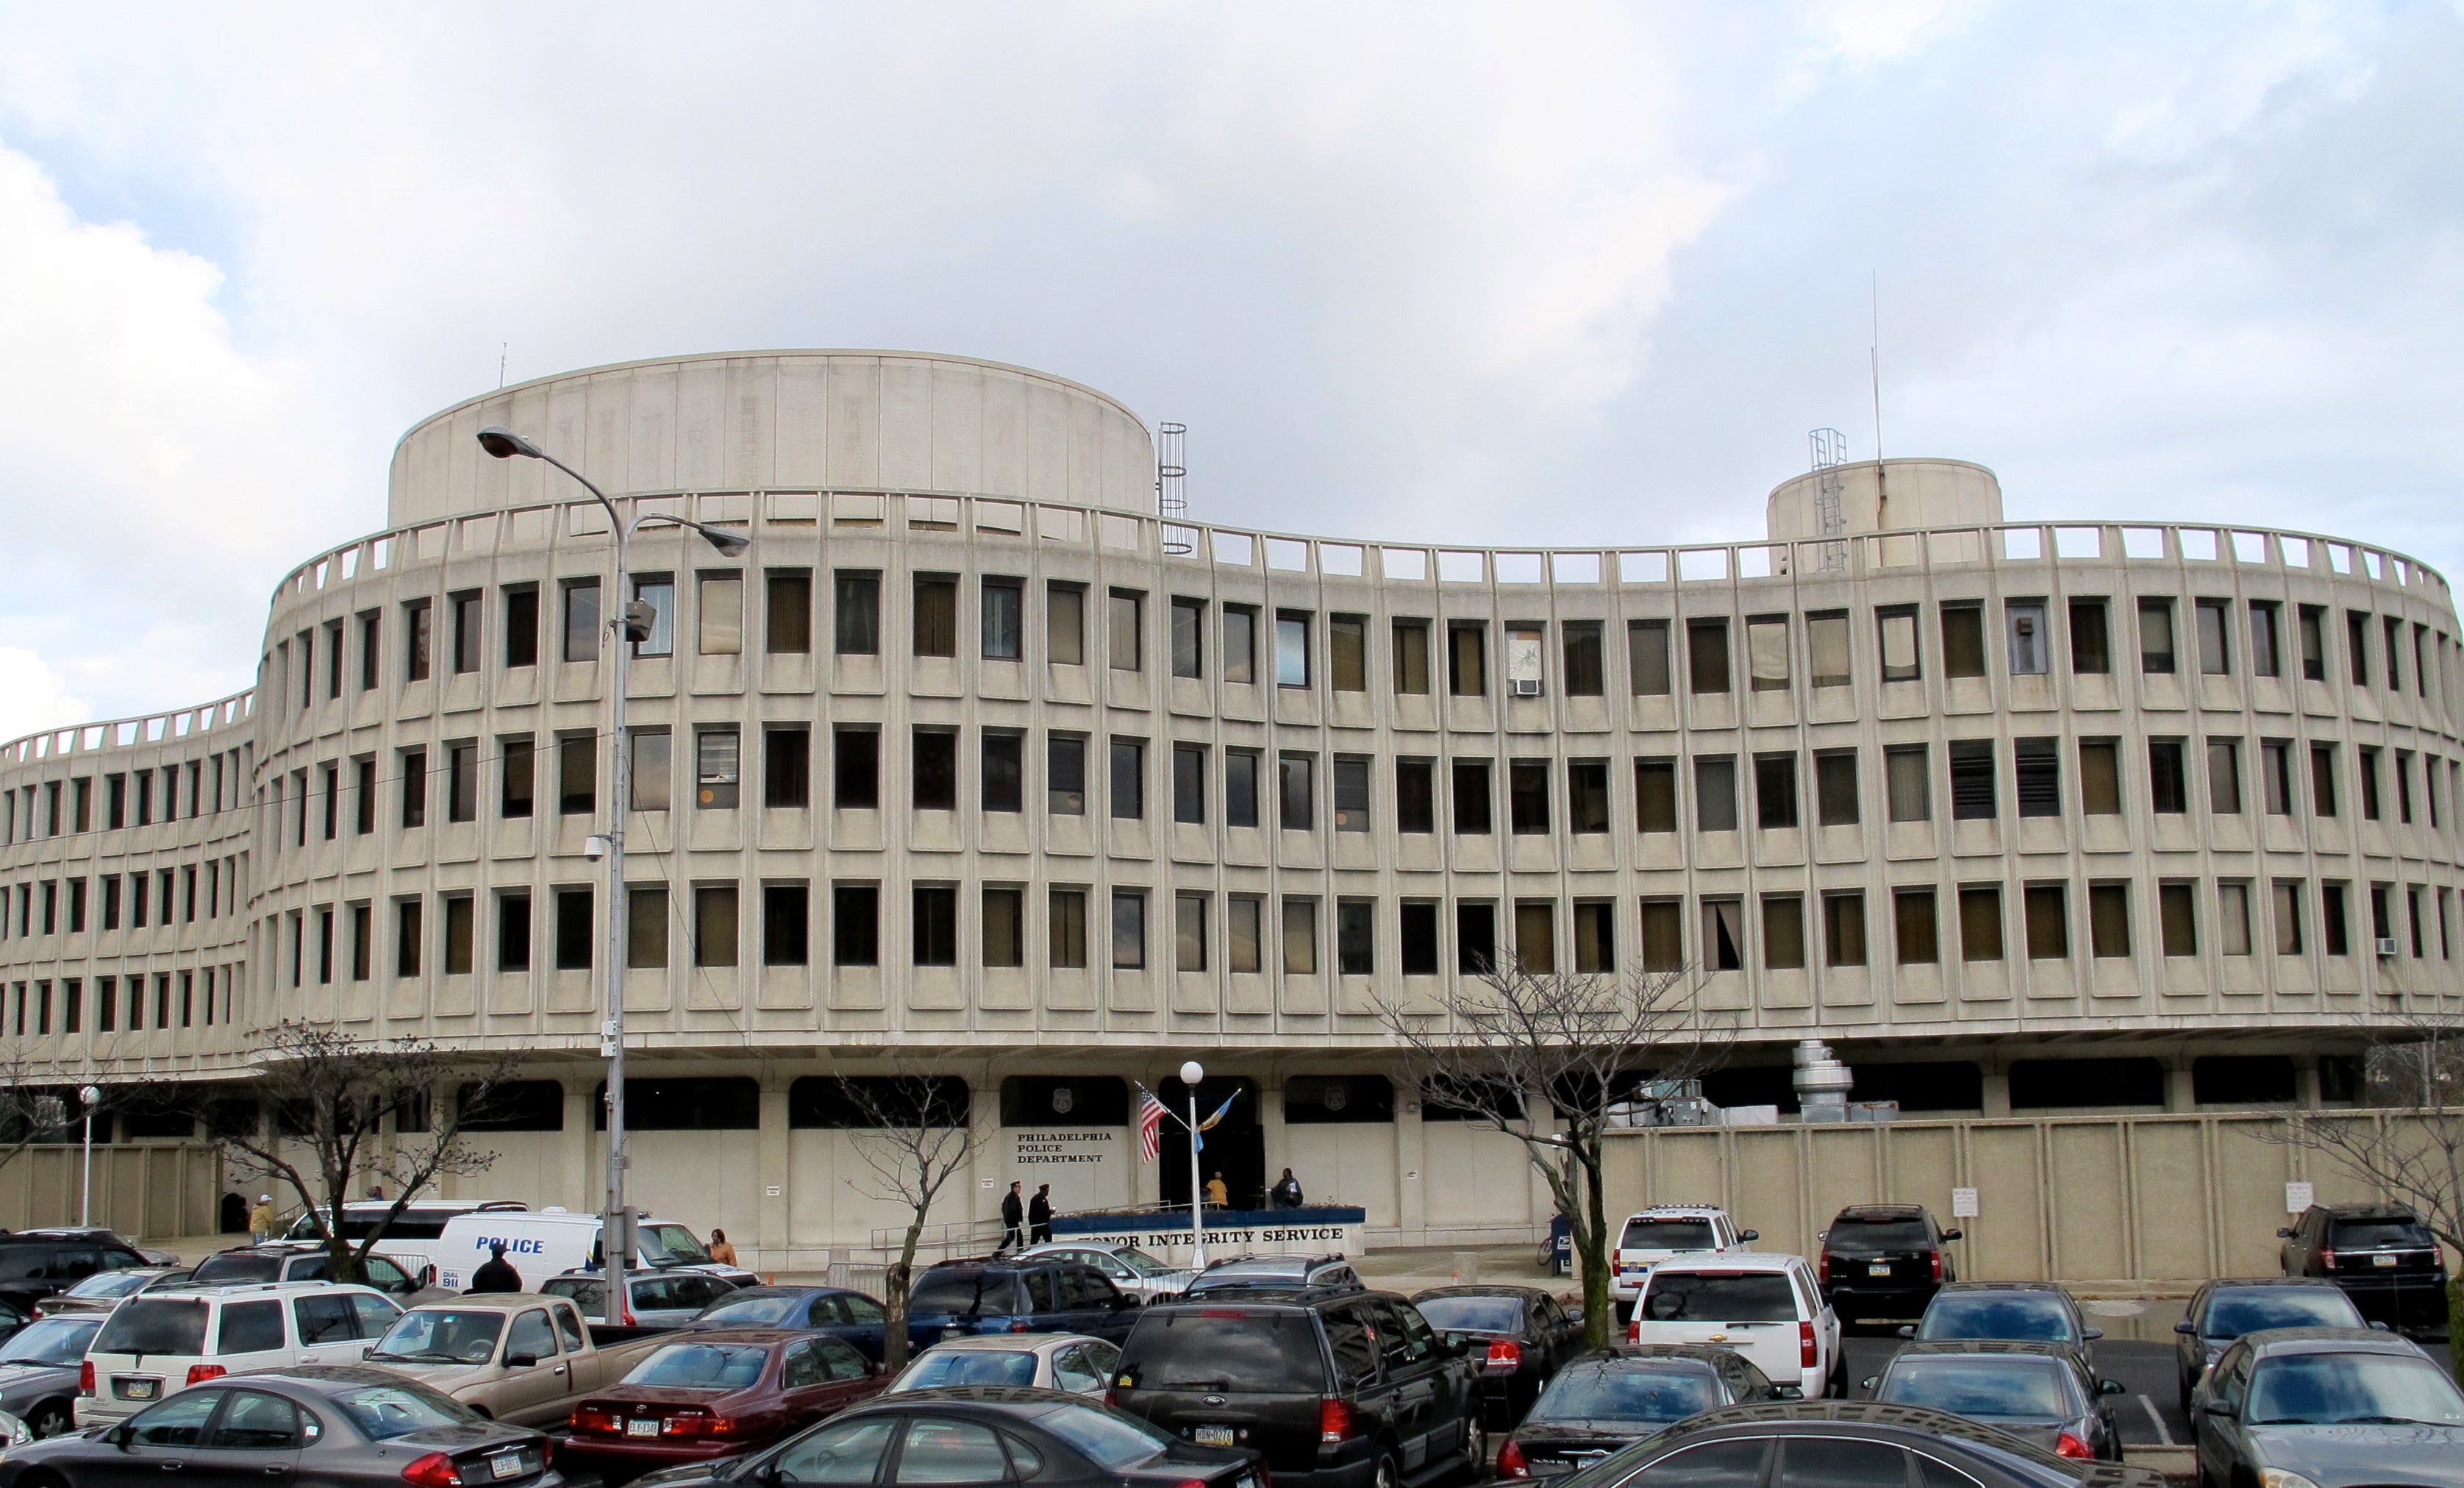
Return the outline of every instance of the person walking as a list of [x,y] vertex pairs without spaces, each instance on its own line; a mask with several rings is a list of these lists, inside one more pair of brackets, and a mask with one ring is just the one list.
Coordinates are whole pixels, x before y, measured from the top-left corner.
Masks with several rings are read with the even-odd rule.
[[1053,1211],[1049,1197],[1049,1184],[1041,1185],[1027,1207],[1029,1244],[1043,1244],[1052,1240],[1051,1221]]
[[1023,1248],[1024,1241],[1023,1216],[1024,1212],[1021,1192],[1022,1183],[1013,1181],[1001,1202],[1001,1212],[1004,1228],[1003,1237],[994,1253],[999,1255],[1003,1250]]
[[1287,1166],[1283,1170],[1281,1179],[1274,1185],[1270,1194],[1272,1207],[1278,1209],[1296,1209],[1302,1207],[1304,1202],[1303,1191],[1290,1167]]
[[1220,1209],[1228,1207],[1228,1189],[1221,1172],[1218,1169],[1205,1185],[1205,1199],[1208,1204]]
[[736,1250],[727,1238],[723,1230],[714,1228],[707,1250],[711,1262],[732,1266],[739,1264]]
[[502,1243],[491,1243],[491,1258],[477,1269],[467,1291],[471,1293],[517,1293],[524,1290],[524,1283],[517,1269],[504,1259],[504,1247]]
[[275,1215],[271,1193],[263,1193],[249,1215],[249,1227],[253,1244],[262,1245],[272,1240],[275,1225]]

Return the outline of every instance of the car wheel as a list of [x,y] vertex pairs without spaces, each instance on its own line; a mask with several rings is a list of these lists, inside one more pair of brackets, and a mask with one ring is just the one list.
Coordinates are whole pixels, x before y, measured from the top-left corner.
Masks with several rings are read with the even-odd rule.
[[1380,1455],[1375,1469],[1371,1488],[1400,1488],[1400,1471],[1396,1459],[1390,1455]]
[[1849,1392],[1849,1384],[1844,1348],[1838,1348],[1836,1353],[1830,1377],[1826,1386],[1826,1392],[1831,1398],[1847,1399]]
[[26,1417],[26,1423],[33,1435],[38,1439],[47,1438],[64,1433],[74,1429],[73,1410],[66,1402],[51,1401],[44,1404]]
[[1465,1419],[1463,1455],[1464,1465],[1472,1481],[1483,1481],[1488,1477],[1487,1466],[1491,1459],[1489,1432],[1484,1420],[1476,1415]]

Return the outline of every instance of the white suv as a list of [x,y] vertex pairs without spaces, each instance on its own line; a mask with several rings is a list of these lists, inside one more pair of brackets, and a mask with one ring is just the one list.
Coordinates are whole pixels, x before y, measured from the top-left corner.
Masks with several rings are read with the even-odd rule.
[[131,1297],[114,1310],[91,1344],[83,1362],[76,1417],[78,1427],[116,1422],[188,1387],[230,1373],[306,1364],[356,1364],[403,1312],[395,1302],[371,1287],[303,1281],[161,1290]]
[[1647,1278],[1627,1331],[1629,1344],[1679,1343],[1719,1344],[1745,1356],[1778,1385],[1794,1386],[1805,1399],[1845,1393],[1846,1374],[1839,1321],[1822,1293],[1811,1265],[1800,1255],[1733,1253],[1722,1255],[1684,1255],[1658,1264]]
[[1748,1250],[1759,1234],[1755,1230],[1739,1230],[1726,1210],[1714,1206],[1668,1205],[1650,1208],[1628,1216],[1612,1253],[1612,1293],[1621,1318],[1628,1315],[1645,1278],[1657,1265],[1676,1255],[1700,1253],[1718,1254]]

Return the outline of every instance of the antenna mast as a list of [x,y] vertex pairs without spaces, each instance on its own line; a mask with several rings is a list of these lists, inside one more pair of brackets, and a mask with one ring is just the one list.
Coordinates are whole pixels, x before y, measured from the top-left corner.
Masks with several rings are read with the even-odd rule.
[[1811,465],[1817,477],[1815,501],[1818,535],[1823,539],[1819,567],[1824,572],[1841,571],[1846,567],[1845,520],[1842,482],[1839,468],[1845,460],[1845,436],[1837,429],[1821,428],[1810,432]]
[[1890,528],[1886,472],[1883,462],[1883,435],[1879,386],[1879,271],[1869,271],[1869,287],[1872,338],[1869,344],[1869,372],[1871,379],[1876,442],[1876,473],[1878,492],[1877,528]]
[[1185,490],[1186,466],[1185,445],[1186,426],[1177,422],[1165,422],[1158,425],[1157,512],[1162,521],[1163,551],[1177,557],[1194,551],[1197,533],[1186,522],[1188,505]]

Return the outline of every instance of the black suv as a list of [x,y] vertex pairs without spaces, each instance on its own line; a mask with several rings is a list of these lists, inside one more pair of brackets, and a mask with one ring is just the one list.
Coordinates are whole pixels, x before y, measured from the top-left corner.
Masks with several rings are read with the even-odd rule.
[[1485,1454],[1467,1349],[1444,1341],[1402,1297],[1355,1289],[1306,1289],[1152,1305],[1141,1312],[1124,1345],[1108,1401],[1184,1439],[1203,1445],[1254,1447],[1265,1455],[1277,1488],[1398,1488],[1465,1469],[1484,1477]]
[[1816,1274],[1827,1299],[1844,1323],[1874,1318],[1920,1317],[1942,1284],[1957,1281],[1957,1267],[1945,1243],[1962,1237],[1959,1230],[1942,1230],[1927,1210],[1918,1206],[1878,1205],[1844,1208],[1823,1233]]
[[2296,1226],[2276,1232],[2286,1241],[2280,1255],[2282,1275],[2329,1278],[2350,1298],[2365,1320],[2386,1323],[2396,1329],[2439,1334],[2448,1330],[2445,1267],[2438,1244],[2410,1210],[2395,1206],[2314,1206],[2303,1212]]
[[946,1262],[928,1269],[910,1293],[908,1322],[911,1348],[921,1349],[949,1337],[1011,1332],[1056,1332],[1092,1336],[1118,1342],[1128,1330],[1139,1304],[1137,1297],[1120,1292],[1103,1273],[1086,1264],[1056,1259],[984,1259]]
[[63,1236],[0,1233],[0,1301],[21,1313],[31,1313],[33,1302],[55,1294],[99,1272],[146,1266],[151,1263],[136,1250],[118,1239],[97,1234]]

